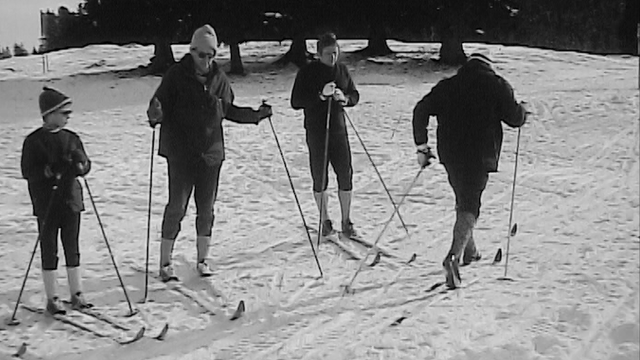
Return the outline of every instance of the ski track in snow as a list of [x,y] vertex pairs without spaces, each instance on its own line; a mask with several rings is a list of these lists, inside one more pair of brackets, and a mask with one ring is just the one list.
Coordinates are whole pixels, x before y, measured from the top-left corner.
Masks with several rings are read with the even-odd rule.
[[[0,325],[0,356],[15,352],[23,342],[29,343],[28,356],[79,359],[90,353],[93,359],[414,359],[586,359],[631,360],[640,357],[638,296],[640,259],[639,232],[639,156],[637,58],[605,56],[483,44],[466,44],[466,52],[481,51],[494,57],[497,71],[513,85],[518,99],[527,100],[533,113],[522,129],[514,214],[520,232],[511,240],[509,274],[516,282],[499,282],[504,266],[490,266],[495,251],[506,244],[517,131],[506,127],[499,172],[490,176],[474,238],[484,256],[480,264],[462,268],[463,281],[480,277],[478,284],[441,297],[423,292],[441,278],[440,263],[449,246],[454,217],[453,196],[442,165],[427,168],[399,210],[412,234],[408,239],[396,217],[379,243],[399,258],[363,270],[354,284],[355,294],[342,297],[342,289],[358,266],[333,245],[323,242],[318,253],[325,276],[321,281],[269,124],[256,126],[224,123],[227,156],[221,177],[211,256],[215,275],[208,281],[195,277],[195,206],[191,203],[175,248],[177,271],[188,287],[207,299],[220,316],[210,316],[199,306],[151,278],[147,304],[135,304],[143,296],[144,276],[130,267],[144,267],[151,130],[145,124],[145,106],[160,78],[132,78],[113,71],[130,69],[147,62],[151,47],[92,46],[49,54],[50,73],[43,75],[39,56],[0,60],[0,121],[5,129],[0,138],[0,193],[3,199],[0,208],[0,316],[9,318],[37,235],[25,180],[21,179],[19,164],[23,138],[39,125],[37,97],[43,84],[52,84],[73,98],[75,111],[67,127],[80,135],[94,167],[87,179],[130,297],[142,314],[126,319],[128,310],[86,190],[81,235],[81,249],[86,296],[106,313],[133,327],[146,324],[154,334],[168,321],[171,328],[164,343],[147,338],[124,348],[20,310],[21,325],[14,328]],[[437,52],[438,45],[390,42],[395,58],[346,61],[361,93],[361,103],[348,111],[397,204],[417,172],[411,127],[412,108],[439,79],[454,73],[424,61]],[[273,120],[308,226],[317,227],[301,113],[290,109],[289,96],[296,69],[260,67],[288,49],[286,44],[249,43],[241,47],[248,76],[230,76],[238,104],[257,107],[264,96],[274,107]],[[354,174],[353,220],[368,241],[373,242],[394,209],[354,132],[350,129]],[[154,157],[150,271],[157,272],[161,216],[168,196],[165,159]],[[22,300],[42,307],[43,298],[38,252]],[[330,175],[330,213],[339,219],[335,177]],[[247,314],[233,323],[226,320],[241,298],[247,304]],[[60,295],[68,297],[62,257],[59,275]],[[341,43],[345,54],[364,45],[360,40]],[[400,265],[415,253],[419,256],[411,266]],[[435,122],[432,118],[430,141],[435,148]],[[356,244],[350,248],[364,257],[366,249]],[[178,59],[187,46],[174,46]],[[408,316],[400,325],[389,326],[401,316]],[[228,49],[222,49],[222,64],[228,59]],[[118,332],[92,321],[102,331]]]

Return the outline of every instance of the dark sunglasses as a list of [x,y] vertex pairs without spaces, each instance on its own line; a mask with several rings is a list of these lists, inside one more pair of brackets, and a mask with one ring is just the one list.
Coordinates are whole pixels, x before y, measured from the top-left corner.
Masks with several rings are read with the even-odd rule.
[[201,59],[207,59],[205,58],[213,59],[215,57],[215,53],[209,53],[201,52],[197,52],[196,55]]

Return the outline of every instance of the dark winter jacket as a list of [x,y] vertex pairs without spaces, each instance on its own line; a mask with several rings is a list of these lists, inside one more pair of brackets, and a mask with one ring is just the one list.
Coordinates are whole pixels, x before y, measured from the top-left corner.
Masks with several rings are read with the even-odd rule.
[[[326,130],[326,123],[328,106],[326,101],[321,100],[320,94],[325,84],[334,81],[337,88],[341,89],[347,100],[346,107],[351,107],[357,104],[359,100],[359,94],[346,66],[338,62],[333,68],[319,61],[314,61],[301,69],[297,74],[292,91],[291,100],[291,105],[295,110],[304,109],[304,126],[308,133],[323,136]],[[346,128],[343,109],[343,105],[335,101],[331,101],[330,133],[335,134],[346,133]]]
[[503,136],[501,120],[512,127],[521,127],[525,121],[525,109],[516,102],[512,89],[508,82],[494,72],[489,65],[477,60],[470,60],[452,77],[441,81],[414,107],[413,122],[414,140],[416,145],[427,143],[428,139],[427,128],[430,116],[437,116],[437,148],[440,161],[447,165],[481,169],[491,173],[497,171]]
[[258,123],[259,119],[258,112],[250,108],[243,108],[233,105],[234,95],[229,82],[223,71],[218,68],[215,62],[204,84],[197,80],[194,62],[191,54],[186,54],[178,63],[172,66],[164,76],[154,96],[158,98],[162,106],[163,116],[160,136],[159,155],[168,158],[175,158],[187,161],[194,161],[201,157],[211,164],[223,161],[225,157],[222,118],[241,123]]
[[[59,185],[53,205],[66,204],[72,211],[79,212],[84,210],[82,188],[76,177],[85,175],[90,171],[91,163],[87,156],[80,138],[74,132],[64,129],[55,132],[51,132],[43,128],[39,128],[27,136],[23,144],[21,163],[22,176],[28,181],[28,187],[33,207],[33,214],[39,217],[45,216],[53,190],[54,185]],[[50,169],[52,174],[58,174],[62,177],[57,181],[55,176],[47,177],[45,167]],[[76,165],[80,163],[84,167],[82,172]]]

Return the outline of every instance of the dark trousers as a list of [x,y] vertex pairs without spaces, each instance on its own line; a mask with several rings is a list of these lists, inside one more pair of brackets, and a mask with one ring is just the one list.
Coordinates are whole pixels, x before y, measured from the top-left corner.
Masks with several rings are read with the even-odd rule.
[[181,229],[181,222],[185,215],[190,197],[193,190],[197,214],[195,223],[197,236],[211,236],[214,219],[214,204],[216,199],[221,166],[222,162],[212,165],[208,165],[201,158],[191,162],[178,159],[167,159],[169,178],[169,200],[164,213],[162,227],[162,238],[175,240]]
[[456,201],[456,210],[460,212],[465,212],[472,213],[476,219],[479,217],[481,202],[481,197],[488,180],[488,173],[484,169],[465,166],[457,166],[444,164],[446,170],[448,174],[448,180],[454,192]]
[[66,205],[53,206],[47,219],[42,216],[38,217],[38,228],[40,239],[41,258],[43,270],[56,270],[58,263],[58,234],[59,232],[63,248],[67,267],[77,267],[80,263],[79,242],[80,220],[80,213],[73,211]]
[[[328,165],[330,162],[336,175],[339,190],[346,191],[352,190],[352,182],[353,172],[352,168],[350,147],[347,134],[330,134],[328,147],[327,160],[324,159],[325,138],[323,132],[320,136],[307,132],[306,137],[309,153],[310,168],[313,181],[313,192],[321,192],[327,189],[328,183]],[[323,188],[323,173],[327,175]]]

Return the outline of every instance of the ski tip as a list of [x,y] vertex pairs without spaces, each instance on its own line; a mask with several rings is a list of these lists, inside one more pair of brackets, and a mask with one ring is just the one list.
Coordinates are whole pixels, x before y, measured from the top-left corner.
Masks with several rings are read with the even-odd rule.
[[398,318],[389,326],[397,326],[401,324],[407,317],[406,316],[402,316]]
[[139,340],[144,336],[146,329],[146,327],[142,326],[138,332],[137,332],[135,336],[132,340],[132,342],[135,341]]
[[232,316],[230,318],[231,321],[233,321],[241,317],[242,317],[246,310],[244,301],[242,300],[241,299],[236,310]]
[[416,252],[415,254],[414,252],[413,254],[409,260],[408,259],[407,264],[409,264],[416,260],[417,256]]
[[500,281],[514,282],[516,281],[512,278],[508,277],[500,277],[496,279]]
[[22,356],[26,353],[27,349],[27,343],[25,342],[23,342],[16,353],[11,356],[16,357],[18,358]]
[[169,323],[166,323],[159,334],[155,337],[156,340],[160,340],[160,341],[164,340],[169,329]]
[[371,264],[370,263],[369,267],[373,267],[379,263],[381,259],[381,253],[379,252],[377,252],[375,257]]
[[515,223],[510,230],[510,236],[515,236],[517,232],[518,228],[518,224],[516,223]]
[[129,339],[130,340],[119,341],[118,340],[119,344],[124,345],[130,344],[135,342],[139,340],[144,336],[146,329],[143,325],[133,338]]
[[443,281],[441,281],[434,284],[428,289],[427,288],[426,292],[430,292],[435,290],[439,288],[440,287],[446,283]]
[[493,264],[497,264],[501,262],[502,258],[502,250],[503,249],[499,248],[494,258]]

